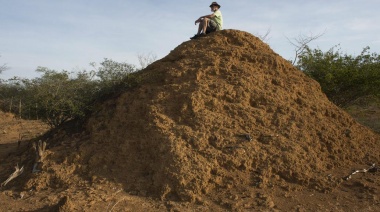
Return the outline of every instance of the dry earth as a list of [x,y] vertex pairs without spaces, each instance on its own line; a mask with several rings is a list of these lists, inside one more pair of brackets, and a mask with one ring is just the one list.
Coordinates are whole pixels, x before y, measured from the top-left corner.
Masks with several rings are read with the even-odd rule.
[[[347,180],[342,179],[356,169],[368,169],[374,162],[377,166],[380,161],[380,136],[357,122],[347,113],[330,102],[322,92],[318,83],[304,75],[257,38],[245,32],[234,30],[224,30],[196,40],[184,42],[164,58],[152,64],[139,74],[140,84],[136,89],[122,92],[117,98],[110,99],[99,105],[83,126],[78,128],[73,125],[54,130],[42,137],[26,141],[17,147],[17,137],[7,135],[13,120],[6,114],[0,114],[7,118],[1,119],[0,125],[6,132],[1,139],[1,167],[0,180],[4,181],[13,171],[15,164],[25,165],[25,171],[22,175],[3,187],[0,196],[0,210],[8,211],[199,211],[379,211],[380,174],[375,167],[366,173],[357,173]],[[35,157],[31,143],[39,139],[46,141],[48,146],[41,172],[31,173]],[[46,129],[42,127],[31,138]]]

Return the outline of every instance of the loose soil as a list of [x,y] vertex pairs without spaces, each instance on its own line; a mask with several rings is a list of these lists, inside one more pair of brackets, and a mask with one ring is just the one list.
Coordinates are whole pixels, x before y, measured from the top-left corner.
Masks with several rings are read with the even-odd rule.
[[12,172],[17,161],[26,168],[26,172],[3,188],[0,209],[19,211],[43,210],[82,211],[243,211],[326,211],[380,211],[379,189],[380,180],[378,171],[354,174],[350,180],[342,180],[355,169],[364,169],[380,161],[380,135],[355,121],[352,117],[329,101],[322,92],[318,83],[306,76],[277,54],[259,39],[248,33],[235,30],[223,30],[198,39],[184,42],[162,59],[157,61],[138,73],[139,87],[126,91],[121,91],[119,96],[108,100],[99,105],[83,126],[57,129],[40,138],[48,143],[47,156],[43,164],[41,172],[32,174],[34,155],[30,141],[23,150],[14,150],[4,158],[0,178],[5,180]]

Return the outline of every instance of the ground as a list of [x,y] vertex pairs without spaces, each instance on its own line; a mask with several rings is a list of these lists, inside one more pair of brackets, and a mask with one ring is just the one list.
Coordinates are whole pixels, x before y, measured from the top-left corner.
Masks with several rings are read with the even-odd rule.
[[[262,210],[277,211],[288,211],[286,210],[299,211],[378,211],[380,207],[380,174],[378,173],[358,173],[349,180],[343,181],[338,188],[328,193],[317,192],[313,190],[295,191],[287,191],[279,189],[274,189],[270,192],[275,195],[268,197],[264,195],[260,195],[260,190],[254,190],[257,199],[261,199],[262,203]],[[210,208],[227,211],[232,208],[242,206],[240,211],[252,211],[251,193],[230,193],[230,200],[223,200],[219,203],[217,197],[209,197],[204,199],[200,199],[194,204],[168,201],[166,202],[125,192],[120,188],[98,184],[85,188],[78,187],[77,196],[81,201],[70,200],[70,204],[65,205],[80,211],[81,209],[99,211],[163,211],[167,210],[178,211],[191,211],[195,210],[206,211]],[[16,153],[22,146],[26,146],[31,139],[46,132],[50,128],[41,121],[17,119],[12,114],[0,113],[0,131],[1,135],[0,140],[0,160],[2,165],[0,168],[1,173],[13,164],[2,164],[10,153]],[[32,191],[20,191],[11,187],[4,187],[0,193],[0,211],[50,211],[53,207],[51,203],[57,203],[60,199],[55,190],[46,190],[38,192]],[[366,107],[350,106],[348,112],[364,124],[371,126],[379,126],[380,114],[380,107],[376,107],[372,104],[368,110],[368,103]],[[98,193],[94,194],[99,197],[97,201],[88,203],[84,200],[84,196],[89,194],[92,190]],[[366,119],[362,115],[367,113],[371,114],[370,118]],[[1,182],[5,181],[6,176],[1,174]],[[21,146],[18,148],[18,142],[22,136]],[[369,167],[358,166],[353,168],[361,169]],[[341,172],[341,176],[349,174]]]

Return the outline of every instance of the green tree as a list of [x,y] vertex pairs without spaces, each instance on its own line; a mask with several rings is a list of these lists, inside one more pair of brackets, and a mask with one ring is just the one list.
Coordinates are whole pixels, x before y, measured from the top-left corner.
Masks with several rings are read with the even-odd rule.
[[125,62],[117,62],[110,59],[105,58],[103,62],[100,63],[100,66],[97,66],[94,62],[89,64],[95,69],[91,71],[95,74],[96,89],[96,93],[93,100],[100,100],[106,98],[131,87],[135,86],[136,81],[133,75],[136,71],[136,69],[134,65],[129,64]]
[[5,81],[0,82],[0,109],[7,112],[11,112],[15,113],[19,115],[20,110],[19,110],[17,102],[20,102],[22,97],[21,97],[25,91],[25,87],[23,85],[22,87],[22,82],[20,78],[16,77],[15,77]]
[[93,62],[92,64],[95,69],[89,72],[83,71],[76,73],[69,72],[64,70],[59,72],[45,67],[38,67],[36,71],[42,76],[32,79],[23,79],[16,77],[0,84],[0,105],[2,110],[17,113],[20,117],[27,118],[40,118],[52,127],[56,127],[69,120],[76,119],[82,119],[87,113],[92,111],[93,105],[97,102],[118,94],[124,90],[136,85],[137,81],[133,74],[136,70],[134,66],[127,63],[120,63],[109,59],[105,59],[98,68]]
[[39,67],[36,71],[42,73],[41,77],[31,80],[27,80],[23,82],[25,86],[26,93],[24,94],[26,106],[30,108],[36,108],[38,116],[52,127],[56,127],[69,120],[83,117],[90,108],[89,104],[92,99],[93,93],[95,92],[91,86],[90,75],[85,73],[79,73],[77,78],[71,78],[70,75],[73,74],[66,71],[59,72],[43,67]]
[[368,95],[380,95],[380,59],[379,55],[375,53],[371,53],[369,47],[364,48],[360,55],[355,56],[344,54],[340,51],[339,46],[336,46],[325,52],[319,49],[311,49],[307,46],[304,51],[298,58],[297,67],[320,83],[322,89],[331,100],[339,105],[343,105],[348,102],[358,97]]
[[100,63],[100,67],[99,67],[94,63],[89,64],[95,69],[93,71],[100,80],[104,87],[112,87],[119,84],[130,74],[134,72],[136,70],[134,65],[129,64],[124,62],[117,62],[110,59],[105,58],[103,62]]

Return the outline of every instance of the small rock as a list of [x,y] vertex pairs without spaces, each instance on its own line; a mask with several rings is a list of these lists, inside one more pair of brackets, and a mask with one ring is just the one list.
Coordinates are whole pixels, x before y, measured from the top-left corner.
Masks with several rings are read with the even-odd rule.
[[232,195],[231,194],[230,199],[235,201],[239,199],[238,195]]
[[196,197],[195,201],[196,201],[197,204],[202,205],[204,204],[204,202],[202,198],[200,197]]
[[269,201],[268,203],[268,207],[271,208],[272,208],[276,205],[275,204],[273,201]]
[[253,206],[249,203],[246,203],[242,206],[246,209],[251,208]]
[[20,199],[22,199],[26,196],[26,192],[22,191],[24,192],[20,192]]
[[245,139],[248,141],[252,141],[252,138],[250,134],[244,134]]

